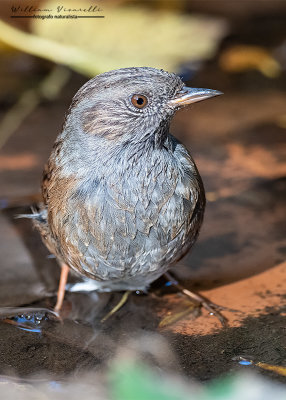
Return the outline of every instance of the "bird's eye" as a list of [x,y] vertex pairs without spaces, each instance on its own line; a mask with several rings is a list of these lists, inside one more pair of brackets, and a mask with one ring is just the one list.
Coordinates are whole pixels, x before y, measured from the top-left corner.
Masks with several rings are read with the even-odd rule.
[[132,96],[131,101],[133,105],[137,108],[141,109],[145,107],[148,103],[148,101],[147,97],[143,95],[136,94]]

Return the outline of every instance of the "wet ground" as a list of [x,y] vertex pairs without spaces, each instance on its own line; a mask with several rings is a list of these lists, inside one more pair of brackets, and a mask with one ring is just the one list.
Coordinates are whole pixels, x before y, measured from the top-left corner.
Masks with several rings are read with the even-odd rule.
[[[285,240],[286,150],[285,144],[286,122],[286,81],[284,73],[276,79],[267,78],[256,70],[231,75],[221,71],[216,59],[209,63],[189,82],[192,86],[207,87],[224,91],[225,95],[196,105],[191,109],[180,112],[173,121],[172,132],[187,145],[196,161],[204,182],[208,200],[205,219],[199,240],[190,254],[185,257],[173,271],[182,284],[203,294],[214,302],[227,308],[223,313],[229,320],[229,327],[222,327],[218,320],[203,310],[199,317],[193,311],[169,325],[165,324],[167,316],[174,315],[191,309],[189,302],[173,288],[166,287],[164,278],[153,285],[149,295],[132,294],[124,307],[103,324],[100,319],[119,301],[121,294],[68,293],[64,304],[61,323],[48,310],[54,306],[59,270],[55,260],[49,257],[37,233],[31,227],[29,221],[13,217],[26,211],[37,199],[42,168],[49,154],[53,142],[61,126],[64,114],[75,91],[87,80],[74,73],[58,98],[52,102],[42,102],[9,139],[0,153],[1,204],[3,211],[0,217],[1,253],[0,308],[0,374],[26,377],[44,372],[52,378],[77,375],[85,371],[103,371],[120,347],[138,339],[138,344],[144,336],[157,334],[170,349],[171,356],[162,361],[164,369],[175,368],[188,376],[204,381],[234,370],[254,369],[273,378],[285,381],[285,377],[270,371],[240,364],[241,358],[281,366],[286,366],[285,316],[286,312],[285,289],[286,277],[285,264],[286,244]],[[17,56],[32,67],[37,77],[38,62],[27,56]],[[2,116],[15,98],[2,96]],[[148,361],[156,365],[161,362],[149,355]],[[36,307],[40,309],[33,312],[28,307]],[[7,80],[7,92],[11,83]]]

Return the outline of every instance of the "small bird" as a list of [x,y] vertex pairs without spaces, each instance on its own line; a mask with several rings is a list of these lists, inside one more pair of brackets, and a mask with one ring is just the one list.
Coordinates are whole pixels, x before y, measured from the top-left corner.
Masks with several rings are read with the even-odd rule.
[[55,255],[62,268],[56,310],[61,309],[69,268],[95,281],[98,291],[145,291],[152,282],[162,275],[191,248],[197,237],[203,220],[205,197],[203,184],[195,164],[187,149],[169,131],[170,122],[176,111],[189,104],[222,94],[215,90],[186,87],[178,75],[149,67],[136,67],[115,70],[98,75],[82,86],[75,95],[66,115],[62,131],[57,138],[43,175],[42,187],[43,203],[32,217],[49,251]]

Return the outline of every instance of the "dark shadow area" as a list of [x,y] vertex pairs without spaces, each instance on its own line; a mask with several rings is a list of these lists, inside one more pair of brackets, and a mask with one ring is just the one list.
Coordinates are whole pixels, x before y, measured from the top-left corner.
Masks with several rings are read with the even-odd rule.
[[274,309],[270,307],[267,311],[267,313],[256,318],[250,317],[246,317],[240,327],[235,327],[224,329],[213,335],[196,336],[167,334],[168,340],[178,357],[183,370],[190,376],[195,377],[200,380],[207,380],[215,378],[221,375],[240,370],[256,369],[261,373],[285,383],[285,377],[279,376],[275,373],[258,368],[253,365],[245,367],[239,366],[239,356],[254,362],[262,362],[274,365],[281,366],[285,365],[286,349],[286,341],[284,333],[285,321],[285,307]]

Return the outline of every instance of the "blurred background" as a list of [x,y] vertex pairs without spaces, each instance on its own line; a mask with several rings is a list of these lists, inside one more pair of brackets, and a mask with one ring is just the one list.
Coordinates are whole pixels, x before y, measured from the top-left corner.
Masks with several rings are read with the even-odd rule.
[[[286,119],[286,2],[282,0],[214,0],[142,1],[74,0],[22,1],[0,0],[0,202],[1,262],[0,298],[1,310],[0,373],[22,377],[32,375],[41,370],[53,377],[73,376],[88,370],[102,371],[122,346],[142,332],[157,336],[163,351],[166,345],[176,360],[174,370],[202,381],[248,366],[276,380],[284,381],[286,360],[284,332],[285,328],[285,267]],[[196,105],[177,114],[172,123],[172,131],[191,151],[204,181],[207,199],[206,217],[198,243],[174,270],[177,277],[189,288],[200,290],[214,301],[237,312],[225,311],[231,325],[224,329],[206,313],[194,320],[193,307],[171,289],[164,288],[164,280],[155,284],[149,296],[133,295],[129,303],[103,326],[98,321],[118,301],[120,295],[70,293],[66,299],[63,324],[57,324],[42,310],[53,306],[59,273],[55,260],[50,258],[37,233],[32,230],[29,221],[14,219],[16,214],[29,212],[30,207],[40,201],[39,189],[42,171],[73,95],[91,77],[108,70],[132,66],[150,66],[178,73],[189,86],[215,89],[225,92],[223,96]],[[160,373],[165,374],[172,362],[168,359],[160,363]],[[158,368],[157,361],[146,357],[150,367]],[[30,307],[38,307],[38,315]]]

